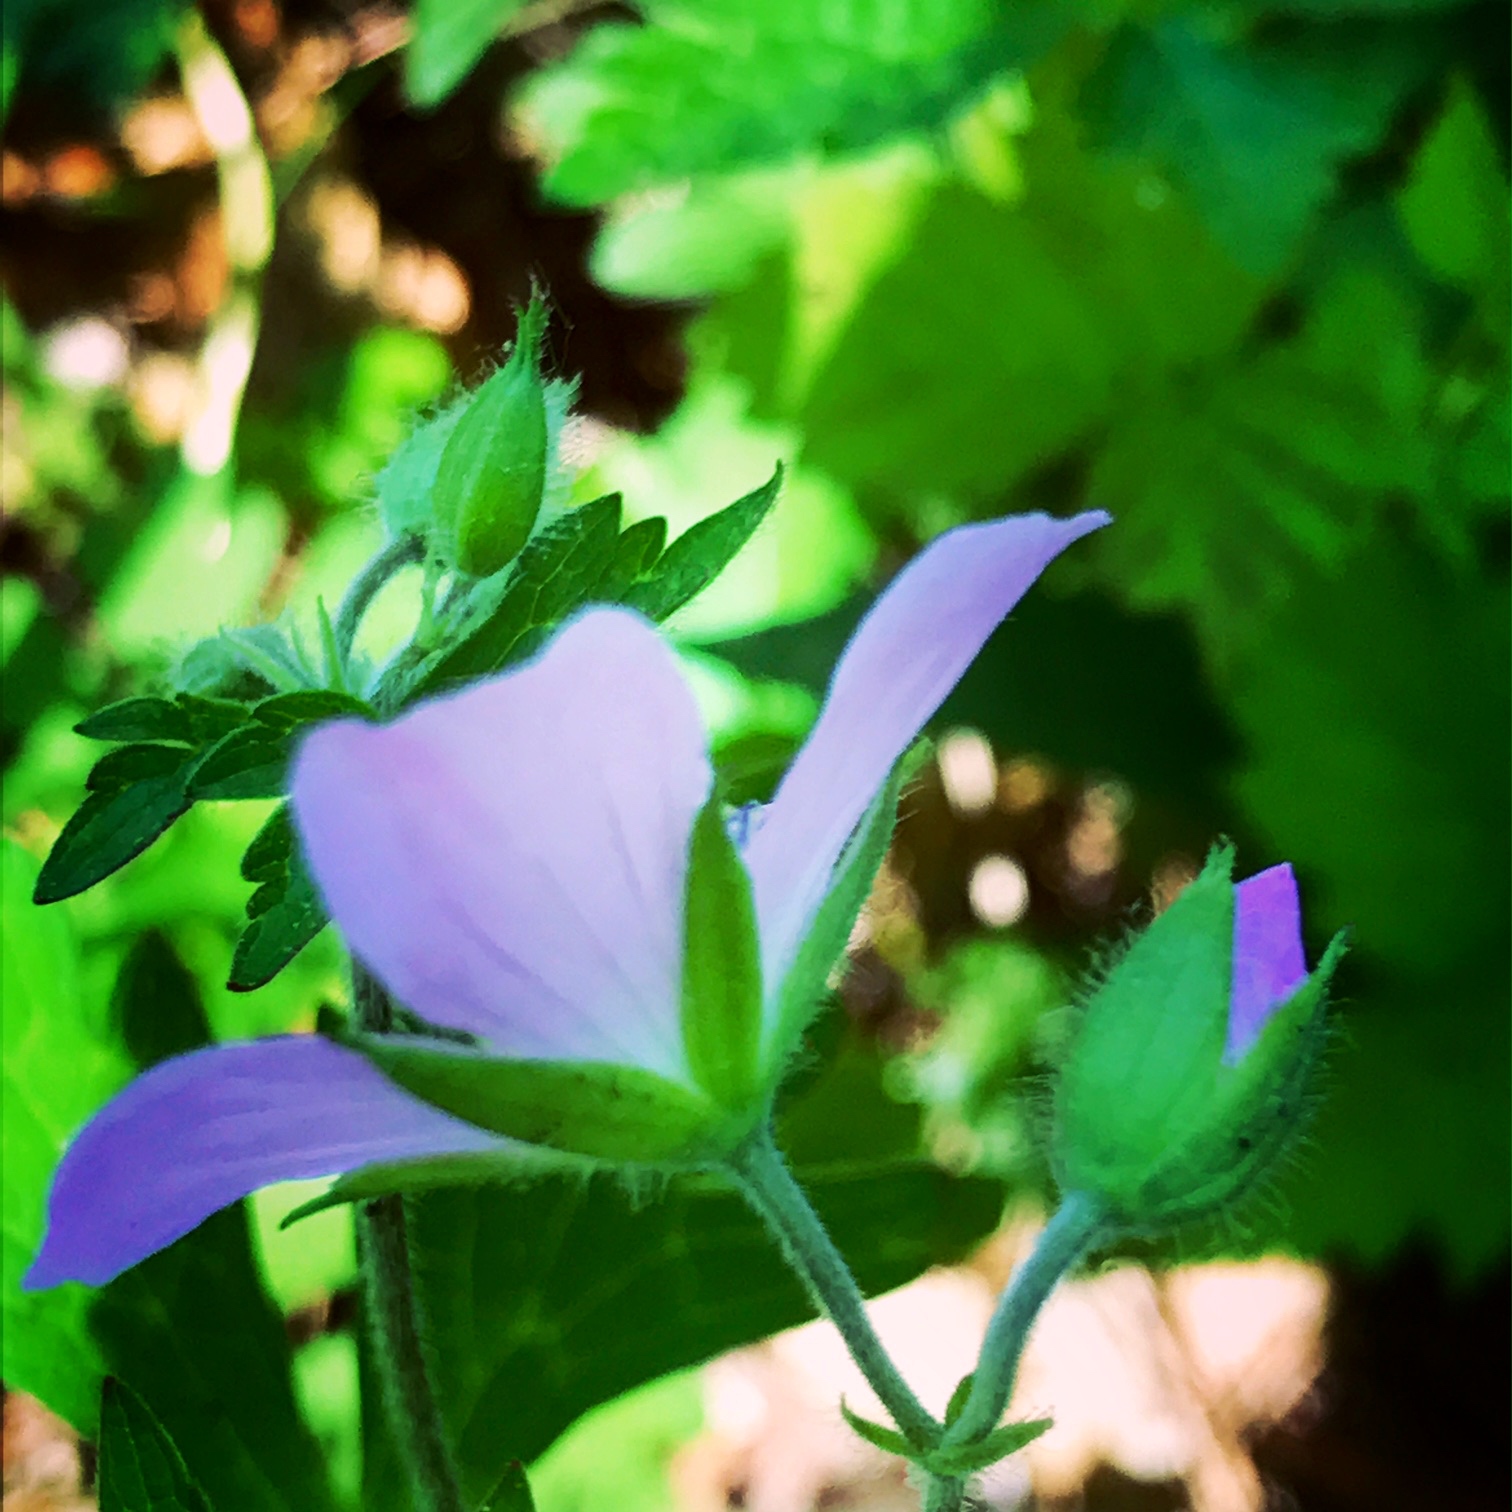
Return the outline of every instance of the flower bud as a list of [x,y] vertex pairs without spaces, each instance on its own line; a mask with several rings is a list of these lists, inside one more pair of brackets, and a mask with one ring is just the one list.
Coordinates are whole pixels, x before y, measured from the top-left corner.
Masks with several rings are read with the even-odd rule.
[[1100,1202],[1113,1222],[1133,1231],[1151,1231],[1204,1215],[1243,1196],[1274,1164],[1301,1128],[1309,1087],[1325,1039],[1326,986],[1344,950],[1343,935],[1335,938],[1315,972],[1308,973],[1303,955],[1297,888],[1290,866],[1282,864],[1235,886],[1232,848],[1218,848],[1195,881],[1126,948],[1088,1002],[1055,1089],[1052,1158],[1062,1190],[1086,1192]]
[[546,489],[549,440],[547,389],[539,368],[539,349],[546,318],[545,304],[535,299],[520,318],[518,338],[505,364],[475,392],[448,435],[436,475],[433,510],[434,544],[443,562],[470,576],[483,577],[498,571],[516,557],[532,533]]

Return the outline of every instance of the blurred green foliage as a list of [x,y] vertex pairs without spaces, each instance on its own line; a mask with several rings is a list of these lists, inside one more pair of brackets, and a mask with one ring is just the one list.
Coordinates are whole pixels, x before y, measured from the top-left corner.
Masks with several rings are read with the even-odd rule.
[[[894,957],[912,1002],[938,1024],[923,1052],[884,1064],[853,1041],[820,1065],[787,1130],[804,1165],[835,1171],[836,1215],[883,1286],[983,1233],[997,1201],[904,1159],[920,1142],[1021,1192],[1041,1186],[1034,1092],[1092,937],[1111,934],[1163,864],[1231,833],[1246,871],[1285,858],[1299,869],[1314,951],[1340,925],[1355,927],[1322,1115],[1277,1200],[1220,1242],[1380,1260],[1423,1237],[1460,1278],[1491,1265],[1508,1244],[1508,101],[1504,7],[1423,0],[1201,0],[1137,8],[1118,1],[850,0],[828,5],[645,0],[639,22],[486,0],[417,6],[407,47],[351,46],[292,147],[268,104],[312,21],[291,5],[273,42],[212,15],[288,196],[272,263],[249,276],[263,324],[244,398],[211,382],[227,283],[194,320],[125,316],[129,287],[189,254],[187,202],[235,192],[200,161],[161,175],[131,170],[126,125],[144,98],[176,97],[174,4],[9,6],[3,33],[7,158],[4,332],[5,1203],[3,1374],[90,1431],[105,1368],[142,1391],[218,1507],[328,1505],[357,1495],[356,1362],[345,1334],[290,1352],[278,1317],[351,1284],[350,1238],[340,1211],[273,1233],[301,1192],[224,1215],[104,1293],[19,1294],[52,1163],[71,1132],[153,1048],[304,1026],[343,985],[329,933],[252,994],[226,990],[248,894],[271,876],[237,868],[275,806],[259,799],[199,806],[96,890],[38,912],[29,891],[101,750],[71,727],[115,699],[183,687],[190,640],[265,621],[317,648],[321,614],[377,545],[380,468],[415,424],[475,375],[501,259],[518,302],[565,224],[581,238],[561,276],[560,370],[583,360],[588,407],[624,414],[592,326],[686,317],[683,397],[656,433],[585,441],[574,503],[622,493],[628,520],[668,519],[674,537],[786,465],[783,498],[718,583],[675,614],[734,777],[768,790],[867,595],[926,537],[951,524],[1019,509],[1108,507],[1117,522],[1056,567],[962,686],[943,717],[984,731],[1002,758],[1035,756],[1068,785],[1115,778],[1129,798],[1122,868],[1104,906],[1079,909],[1031,866],[1031,911],[1010,933],[942,928]],[[727,1233],[721,1199],[690,1192],[632,1214],[613,1193],[444,1193],[422,1209],[450,1359],[480,1372],[469,1471],[481,1491],[597,1400],[803,1315],[777,1270],[736,1307],[706,1307],[690,1237]],[[384,258],[407,236],[457,251],[475,323],[446,325],[372,275],[361,294],[309,229],[332,182],[381,219]],[[626,1354],[572,1332],[517,1234],[587,1230],[572,1264],[645,1268],[633,1329],[608,1278],[556,1280],[597,1297]],[[516,587],[488,621],[507,658],[604,581],[625,595],[665,540],[615,517],[606,554],[560,603]],[[141,397],[175,363],[235,421],[229,465],[206,477]],[[380,661],[414,621],[418,572],[385,590],[359,644]],[[533,207],[484,260],[463,257],[461,222],[509,198]],[[960,857],[977,832],[922,803],[905,839]],[[434,225],[393,202],[392,169],[464,188],[429,200]],[[456,1237],[491,1225],[519,1274],[506,1289]],[[62,341],[86,329],[125,362],[81,379]],[[98,138],[104,188],[81,190],[63,172]],[[543,1508],[600,1494],[545,1470]],[[762,1252],[754,1230],[726,1234],[752,1275]],[[362,1473],[370,1496],[386,1462],[379,1432]],[[559,546],[591,531],[591,508],[567,516]],[[501,664],[490,641],[456,675]],[[486,162],[458,142],[504,142]]]

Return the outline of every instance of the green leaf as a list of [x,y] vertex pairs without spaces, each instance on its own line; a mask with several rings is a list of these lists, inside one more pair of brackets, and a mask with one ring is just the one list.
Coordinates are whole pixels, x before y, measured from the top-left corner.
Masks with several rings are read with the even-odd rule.
[[139,781],[176,773],[184,766],[185,754],[181,748],[172,745],[150,744],[131,744],[113,750],[98,760],[86,779],[86,787],[91,791],[103,793],[115,792]]
[[1508,187],[1494,133],[1479,98],[1468,84],[1460,79],[1452,85],[1443,112],[1418,151],[1408,180],[1396,198],[1397,211],[1414,247],[1427,266],[1441,278],[1471,287],[1505,278],[1508,245],[1507,208]]
[[535,1504],[524,1466],[516,1460],[506,1471],[498,1486],[484,1500],[479,1512],[535,1512]]
[[[153,842],[190,807],[185,784],[195,758],[187,752],[178,752],[179,762],[173,769],[116,788],[93,792],[67,821],[38,876],[34,897],[38,903],[52,903],[76,895],[126,864]],[[126,750],[172,750],[168,747],[130,747]]]
[[401,1087],[476,1126],[533,1144],[605,1160],[657,1163],[720,1147],[722,1113],[701,1095],[643,1068],[595,1062],[564,1062],[499,1058],[457,1048],[437,1049],[412,1037],[343,1033],[339,1041],[360,1052]]
[[153,696],[133,697],[102,707],[75,726],[76,733],[96,740],[121,742],[158,741],[198,744],[219,738],[243,722],[246,712],[240,703],[182,693],[172,700]]
[[189,775],[187,788],[190,801],[248,799],[279,797],[286,791],[289,756],[289,740],[286,734],[270,731],[266,726],[250,725],[232,732],[202,754]]
[[419,697],[499,671],[536,648],[536,636],[592,597],[596,585],[613,561],[619,532],[620,502],[618,495],[610,495],[574,509],[538,532],[527,545],[491,605],[459,644],[445,651],[422,670],[409,696]]
[[100,708],[75,726],[76,733],[94,739],[108,741],[176,741],[189,744],[195,739],[190,713],[177,702],[159,697],[144,696],[125,699]]
[[123,1383],[112,1377],[104,1382],[100,1415],[98,1486],[100,1512],[211,1512],[210,1504],[187,1469],[174,1443],[143,1401]]
[[655,0],[644,7],[646,25],[602,24],[591,31],[565,61],[540,71],[527,85],[521,105],[528,127],[553,161],[544,180],[547,193],[572,205],[596,204],[637,189],[816,152],[831,155],[854,152],[896,135],[932,131],[973,101],[997,73],[1023,64],[1055,39],[1069,22],[1069,13],[1054,4],[1007,8],[983,0],[858,0],[840,7],[815,6],[807,0],[769,0],[759,8],[716,0]]
[[770,480],[759,488],[690,527],[665,550],[649,576],[634,585],[624,597],[625,604],[661,622],[710,584],[758,529],[776,501],[782,485],[783,467],[779,462]]
[[[235,946],[228,984],[233,991],[249,991],[266,984],[329,922],[313,883],[296,851],[291,849],[282,865],[271,859],[276,842],[269,842],[266,850],[260,852],[257,864],[270,872],[247,903],[249,922]],[[243,861],[244,873],[252,850],[259,842],[255,839]],[[275,815],[286,813],[283,807]]]
[[419,0],[414,13],[414,31],[404,59],[404,92],[410,103],[422,109],[432,108],[446,99],[468,74],[500,32],[524,7],[527,0]]
[[3,1020],[3,1094],[0,1098],[0,1131],[5,1153],[5,1180],[0,1185],[0,1218],[3,1222],[3,1275],[0,1285],[0,1374],[10,1388],[30,1392],[86,1436],[94,1433],[103,1363],[87,1326],[88,1291],[73,1283],[38,1293],[22,1292],[19,1284],[41,1241],[47,1192],[61,1149],[87,1118],[123,1080],[127,1068],[105,1044],[87,1008],[78,941],[66,910],[39,910],[29,899],[37,864],[8,837],[0,843],[0,1012]]
[[139,1071],[202,1046],[206,1037],[197,981],[177,955],[167,937],[157,930],[148,930],[133,942],[117,975],[110,1001],[111,1027]]
[[861,1437],[884,1452],[911,1459],[916,1456],[917,1450],[901,1432],[875,1423],[852,1412],[842,1398],[840,1405],[841,1413],[848,1425]]
[[1343,162],[1374,149],[1392,112],[1408,91],[1434,74],[1442,49],[1434,36],[1403,26],[1361,22],[1286,34],[1274,44],[1228,45],[1211,40],[1199,23],[1181,15],[1149,27],[1128,25],[1118,34],[1083,97],[1088,113],[1111,146],[1151,157],[1188,188],[1221,241],[1246,265],[1261,273],[1272,273],[1286,262],[1316,211],[1332,196]]
[[813,381],[804,412],[806,464],[822,467],[862,494],[912,508],[919,496],[958,495],[1000,502],[1006,487],[1063,451],[1099,419],[1107,405],[1121,354],[1113,328],[1084,270],[1092,243],[1061,236],[1060,224],[1033,204],[1002,206],[957,186],[946,186],[930,198],[905,248],[860,300]]
[[681,1007],[683,1044],[694,1079],[719,1105],[737,1112],[750,1105],[759,1087],[758,1057],[763,1003],[761,960],[750,877],[726,827],[721,799],[716,794],[703,806],[693,825],[685,890]]
[[297,690],[272,696],[262,700],[253,707],[251,712],[258,721],[279,730],[290,730],[305,724],[346,717],[372,718],[373,712],[370,705],[359,697],[336,689],[320,688]]
[[286,802],[279,805],[268,817],[244,852],[240,866],[240,874],[247,881],[264,883],[276,881],[286,873],[294,852],[295,842],[290,805]]
[[[438,1392],[469,1500],[482,1498],[511,1459],[532,1460],[585,1410],[647,1380],[797,1324],[813,1315],[811,1304],[758,1221],[741,1200],[708,1178],[678,1178],[649,1202],[627,1194],[604,1176],[515,1187],[428,1193],[410,1206],[417,1275],[434,1350]],[[868,1296],[901,1285],[930,1265],[961,1257],[996,1224],[1002,1191],[995,1183],[950,1177],[930,1165],[902,1162],[799,1172],[827,1228],[851,1262]],[[394,1463],[373,1443],[363,1488],[368,1512],[399,1512]]]
[[[290,1351],[283,1320],[262,1286],[243,1204],[216,1213],[192,1232],[96,1292],[89,1313],[90,1328],[108,1369],[151,1400],[154,1411],[215,1507],[245,1512],[335,1512],[319,1449],[298,1412],[290,1376]],[[160,942],[134,954],[112,1003],[125,1040],[150,1058],[208,1043],[208,1028],[193,980]]]
[[658,515],[632,523],[621,532],[616,543],[615,552],[596,589],[596,596],[606,602],[620,602],[637,580],[650,571],[665,544],[667,532],[667,521]]
[[1017,1452],[1053,1427],[1053,1419],[1047,1418],[1004,1424],[976,1443],[939,1447],[921,1457],[921,1463],[938,1476],[967,1476],[986,1468]]

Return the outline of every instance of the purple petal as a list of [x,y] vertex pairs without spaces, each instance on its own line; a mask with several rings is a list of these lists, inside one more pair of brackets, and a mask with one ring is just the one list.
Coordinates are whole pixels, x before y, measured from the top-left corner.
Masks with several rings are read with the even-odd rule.
[[280,1181],[334,1175],[375,1163],[509,1148],[508,1144],[415,1098],[390,1082],[361,1056],[315,1036],[290,1036],[208,1048],[166,1061],[143,1074],[96,1114],[68,1147],[53,1180],[45,1241],[22,1285],[32,1291],[70,1280],[100,1285],[189,1232],[214,1212],[258,1188]]
[[293,782],[294,812],[316,881],[351,947],[404,1004],[436,1023],[471,1031],[505,1053],[527,1057],[617,1061],[686,1079],[679,1015],[682,901],[690,828],[712,782],[703,725],[673,653],[644,619],[625,610],[590,610],[565,628],[534,663],[423,706],[383,727],[348,720],[315,730],[298,753]]
[[754,832],[747,853],[762,931],[764,968],[768,985],[778,983],[828,886],[830,873],[848,838],[895,764],[966,670],[992,632],[1060,550],[1109,521],[1107,514],[1091,511],[1064,521],[1037,514],[955,529],[937,539],[895,578],[859,627],[839,662],[821,715]]
[[1230,1065],[1241,1059],[1253,1045],[1273,1011],[1288,1000],[1308,976],[1303,949],[1299,898],[1295,876],[1289,864],[1281,864],[1238,884],[1235,889],[1234,945],[1229,1024],[1224,1059]]

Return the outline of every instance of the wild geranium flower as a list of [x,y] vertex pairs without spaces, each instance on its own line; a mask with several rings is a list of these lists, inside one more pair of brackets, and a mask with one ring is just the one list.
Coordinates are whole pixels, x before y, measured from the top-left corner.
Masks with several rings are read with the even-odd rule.
[[1332,942],[1315,971],[1306,968],[1297,880],[1289,864],[1278,865],[1236,884],[1231,879],[1235,852],[1227,846],[1215,849],[1199,877],[1117,958],[1088,1002],[1056,1086],[1053,1157],[1062,1189],[1092,1195],[1115,1225],[1148,1231],[1193,1218],[1238,1199],[1270,1170],[1300,1132],[1318,1059],[1325,1041],[1327,986],[1345,946],[1342,934]]
[[763,1117],[784,1060],[819,995],[861,898],[829,902],[866,871],[855,850],[899,760],[998,624],[1058,552],[1108,519],[1091,512],[1063,521],[1036,514],[960,528],[939,538],[900,573],[863,621],[839,662],[820,717],[767,807],[729,826],[714,804],[706,733],[673,651],[647,621],[623,609],[590,609],[564,627],[533,662],[377,726],[347,719],[316,729],[297,754],[292,793],[297,825],[314,878],[353,952],[411,1014],[452,1038],[290,1036],[197,1051],[147,1071],[103,1109],[71,1143],[54,1181],[45,1243],[26,1280],[33,1289],[72,1279],[100,1284],[190,1230],[212,1212],[264,1184],[396,1164],[509,1153],[522,1139],[605,1159],[688,1162],[716,1152]]

